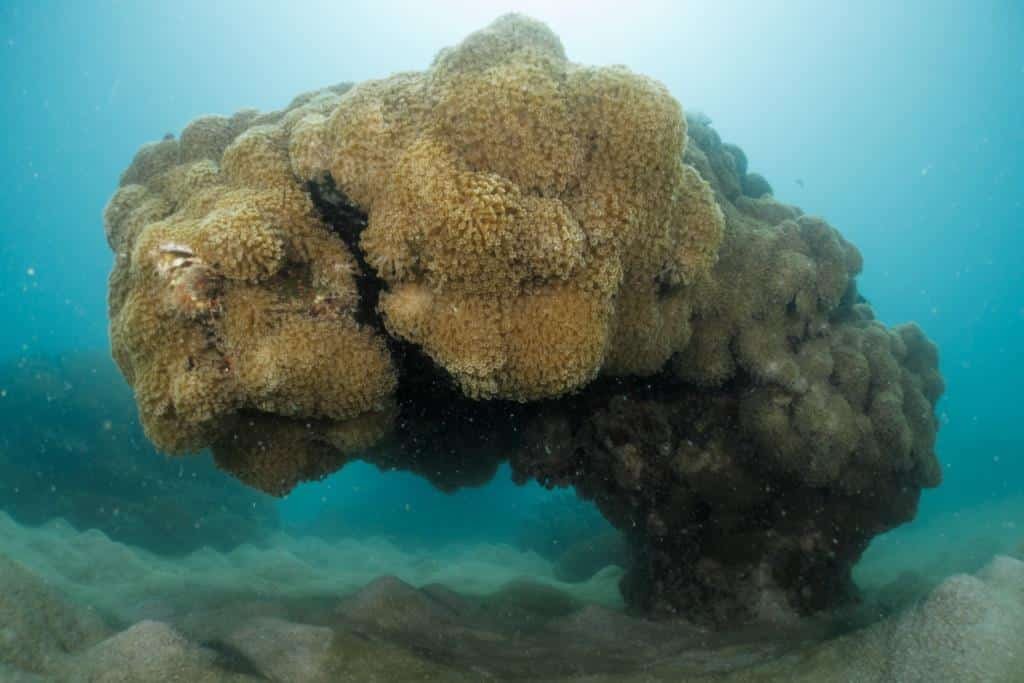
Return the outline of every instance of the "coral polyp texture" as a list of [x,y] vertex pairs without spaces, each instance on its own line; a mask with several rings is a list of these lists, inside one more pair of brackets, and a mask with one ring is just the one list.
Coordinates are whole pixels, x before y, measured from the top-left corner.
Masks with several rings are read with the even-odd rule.
[[679,327],[681,298],[657,294],[696,280],[710,269],[721,238],[723,220],[706,183],[682,159],[686,129],[679,105],[660,84],[618,68],[590,69],[568,63],[558,39],[540,24],[509,16],[438,56],[428,71],[355,86],[329,115],[307,117],[290,143],[294,167],[303,178],[315,181],[326,176],[369,217],[358,243],[369,265],[386,286],[378,307],[390,335],[417,345],[452,376],[467,397],[525,401],[559,396],[587,385],[602,369],[624,374],[656,372],[681,345],[676,331],[651,334],[652,328]]
[[444,489],[486,482],[506,459],[519,479],[575,488],[630,538],[631,564],[622,586],[629,603],[647,612],[715,623],[736,622],[781,610],[807,614],[853,597],[850,569],[873,536],[912,518],[921,488],[939,484],[934,407],[943,389],[936,349],[914,324],[890,329],[876,321],[854,284],[862,256],[833,227],[774,200],[767,180],[749,171],[743,150],[722,142],[705,117],[688,117],[661,84],[620,67],[588,68],[568,61],[558,37],[537,21],[511,14],[439,54],[427,71],[299,95],[285,111],[201,117],[180,134],[140,149],[105,211],[106,234],[117,259],[110,280],[111,337],[115,359],[133,387],[146,433],[159,448],[176,454],[211,447],[218,464],[251,485],[278,495],[336,470],[354,457],[419,472]]

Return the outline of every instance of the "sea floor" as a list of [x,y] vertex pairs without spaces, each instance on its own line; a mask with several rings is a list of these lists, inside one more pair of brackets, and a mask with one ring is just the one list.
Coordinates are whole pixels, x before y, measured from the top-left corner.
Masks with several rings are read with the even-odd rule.
[[332,540],[281,535],[225,553],[205,549],[174,560],[115,542],[96,531],[79,532],[59,519],[34,529],[22,526],[0,511],[0,681],[288,681],[814,681],[1024,681],[1024,537],[1024,498],[985,505],[911,526],[877,539],[856,572],[865,597],[859,606],[827,618],[756,624],[738,632],[715,633],[683,623],[653,623],[624,614],[616,586],[622,570],[611,565],[583,584],[557,582],[551,564],[536,554],[498,545],[452,546],[441,551],[408,552],[384,540]]

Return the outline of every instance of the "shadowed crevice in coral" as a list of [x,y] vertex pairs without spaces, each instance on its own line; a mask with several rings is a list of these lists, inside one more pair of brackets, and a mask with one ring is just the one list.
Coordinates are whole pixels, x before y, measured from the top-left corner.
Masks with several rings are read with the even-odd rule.
[[338,189],[329,174],[324,174],[319,177],[306,183],[306,188],[316,208],[329,229],[343,241],[356,261],[359,271],[355,279],[359,300],[358,307],[355,318],[358,323],[372,326],[380,332],[385,331],[377,309],[381,290],[386,286],[366,262],[364,254],[359,245],[359,239],[362,232],[367,226],[367,216]]
[[460,487],[485,485],[491,479],[511,444],[509,425],[515,424],[523,410],[522,404],[505,401],[474,401],[465,397],[447,371],[432,360],[416,345],[387,334],[378,305],[381,293],[388,287],[368,263],[359,242],[367,223],[367,215],[340,191],[328,173],[306,184],[312,199],[326,226],[346,244],[359,266],[356,282],[360,300],[356,320],[375,328],[384,336],[400,378],[396,399],[398,410],[391,445],[400,444],[397,450],[379,446],[366,455],[366,459],[384,469],[406,469],[419,473],[443,490],[452,491]]
[[[517,447],[513,426],[520,420],[525,408],[522,404],[506,401],[474,401],[464,396],[448,372],[433,361],[417,346],[396,337],[385,335],[386,343],[396,363],[400,380],[396,396],[398,411],[389,445],[372,449],[364,458],[385,470],[404,469],[416,472],[443,490],[453,491],[463,486],[480,486],[490,481],[500,463],[506,459],[509,449]],[[378,306],[380,293],[388,288],[367,261],[358,241],[367,224],[367,216],[339,190],[328,173],[306,184],[314,203],[327,227],[346,244],[360,266],[356,281],[360,299],[356,320],[385,333],[385,327]]]

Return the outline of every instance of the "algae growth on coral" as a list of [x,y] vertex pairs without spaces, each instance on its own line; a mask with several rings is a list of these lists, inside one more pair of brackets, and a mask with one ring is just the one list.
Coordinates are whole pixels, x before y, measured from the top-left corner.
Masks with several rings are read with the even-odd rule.
[[115,259],[108,296],[114,357],[135,393],[146,435],[164,452],[184,453],[210,447],[219,465],[255,488],[279,495],[358,459],[418,472],[446,490],[487,481],[505,460],[519,479],[575,488],[629,537],[630,566],[621,586],[627,603],[645,613],[730,625],[775,612],[812,613],[852,598],[851,569],[873,536],[913,518],[921,488],[938,485],[934,406],[943,390],[935,347],[915,325],[885,328],[856,290],[860,252],[824,221],[777,202],[738,146],[723,144],[706,119],[686,115],[661,84],[621,67],[591,68],[569,62],[558,38],[539,22],[511,14],[439,54],[427,70],[300,95],[283,111],[197,118],[180,135],[141,148],[105,211],[106,231]]

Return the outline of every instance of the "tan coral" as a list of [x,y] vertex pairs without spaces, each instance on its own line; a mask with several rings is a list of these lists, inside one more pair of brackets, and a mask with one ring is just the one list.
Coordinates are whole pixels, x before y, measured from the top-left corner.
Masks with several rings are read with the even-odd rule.
[[[524,400],[556,396],[578,389],[600,372],[653,373],[686,344],[687,303],[669,291],[697,281],[714,264],[723,219],[705,182],[681,161],[686,130],[679,105],[661,85],[620,67],[593,70],[568,62],[558,38],[540,23],[511,14],[441,54],[427,72],[361,84],[343,96],[331,116],[309,116],[296,125],[290,148],[292,167],[311,182],[329,175],[343,192],[369,215],[360,243],[366,260],[392,291],[381,300],[391,333],[418,344],[473,397]],[[562,325],[563,339],[526,330],[553,330],[553,310],[564,310],[568,296],[578,305],[579,325]],[[556,350],[564,369],[555,372],[551,351]],[[663,332],[646,333],[653,320]]]
[[[245,480],[280,494],[302,479],[324,475],[342,447],[365,448],[383,435],[384,410],[395,387],[395,371],[380,336],[357,321],[356,263],[346,246],[326,229],[301,181],[293,175],[287,147],[290,128],[308,112],[296,112],[272,125],[249,111],[232,117],[202,117],[186,128],[180,141],[168,140],[143,148],[123,178],[123,185],[104,212],[109,242],[119,255],[111,279],[111,340],[115,357],[134,389],[147,435],[161,448],[174,453],[209,446]],[[302,431],[288,421],[293,417],[331,426],[337,437],[304,437],[289,446],[286,440]],[[236,439],[238,426],[244,419],[255,419],[267,432],[266,438]],[[331,92],[305,100],[313,114],[338,96]],[[358,426],[363,417],[375,426]]]
[[292,417],[324,417],[334,419],[349,419],[364,412],[379,410],[394,388],[395,381],[390,361],[382,342],[368,329],[348,320],[311,319],[303,316],[288,316],[270,333],[252,341],[238,345],[237,374],[252,406],[264,412]]
[[216,463],[245,483],[273,495],[284,495],[302,481],[319,479],[340,468],[347,460],[344,454],[321,437],[321,430],[310,423],[293,421],[257,414],[242,414],[235,420],[230,428],[224,431],[212,445]]
[[212,446],[222,465],[253,484],[280,494],[304,478],[321,476],[388,435],[403,369],[419,346],[434,377],[451,376],[458,400],[507,399],[522,402],[561,397],[583,389],[599,375],[667,376],[708,393],[742,391],[736,418],[743,437],[759,451],[759,463],[814,485],[860,490],[880,471],[905,473],[921,486],[937,483],[934,406],[943,388],[935,348],[914,325],[890,330],[875,321],[852,284],[861,267],[860,253],[828,224],[773,199],[766,181],[749,173],[742,149],[724,144],[701,117],[686,118],[664,86],[621,67],[591,68],[570,63],[557,37],[541,23],[511,14],[439,54],[427,71],[301,94],[283,111],[200,117],[173,138],[140,149],[105,212],[107,239],[116,256],[109,297],[113,354],[135,391],[147,433],[163,450],[180,451]]
[[206,159],[216,161],[220,159],[224,151],[237,132],[232,130],[232,122],[230,118],[216,115],[195,118],[182,132],[180,140],[180,162],[186,162]]

